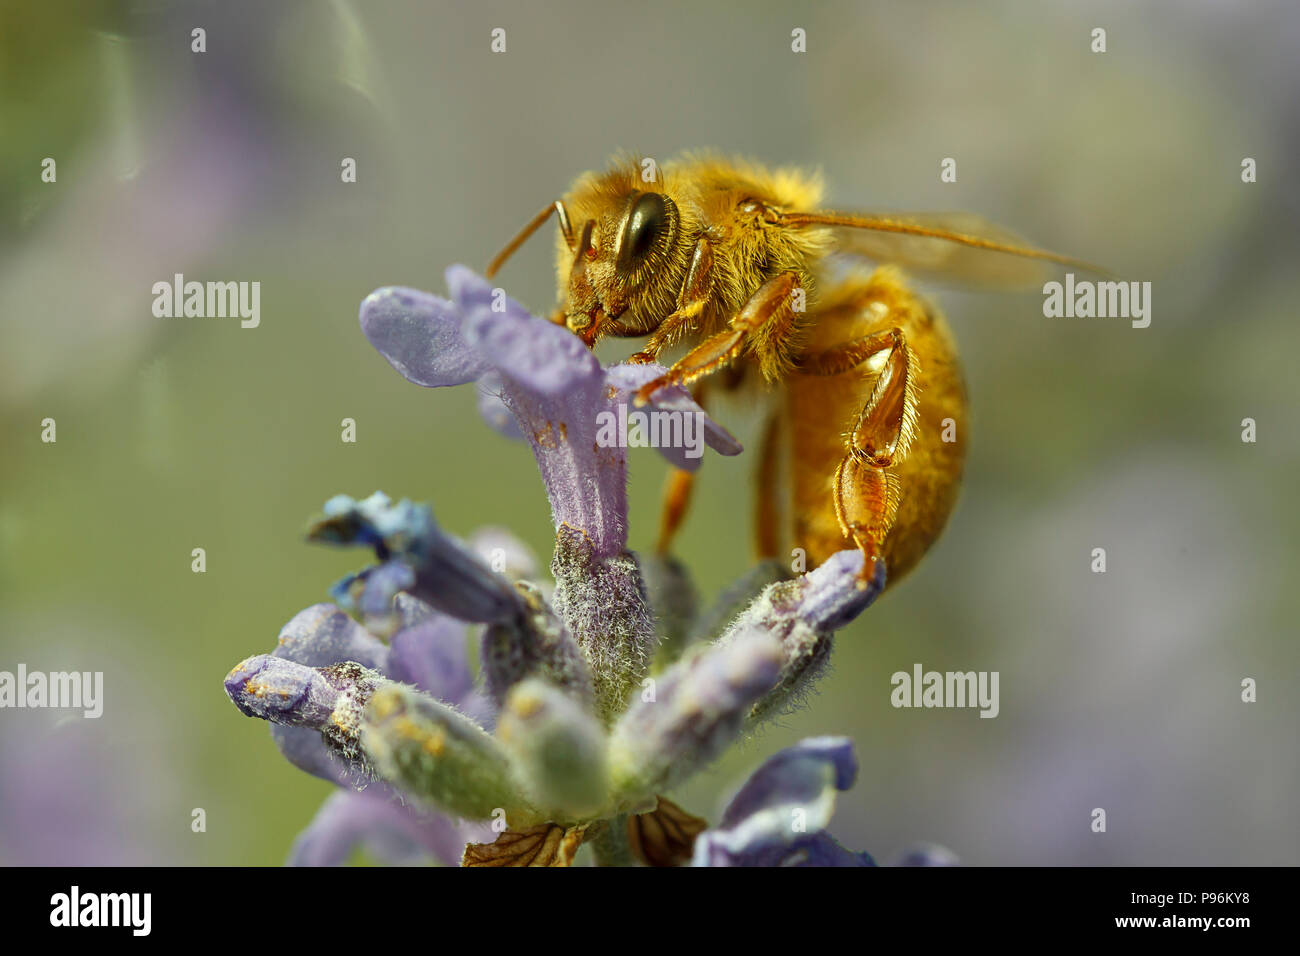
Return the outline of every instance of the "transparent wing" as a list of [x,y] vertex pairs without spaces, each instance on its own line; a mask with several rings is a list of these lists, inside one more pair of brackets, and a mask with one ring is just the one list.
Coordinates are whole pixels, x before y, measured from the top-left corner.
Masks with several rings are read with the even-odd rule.
[[1105,271],[1090,263],[1037,248],[1018,235],[972,213],[852,213],[820,212],[785,214],[781,219],[791,226],[822,225],[834,227],[837,242],[834,253],[901,265],[916,277],[959,286],[1012,289],[1033,289],[1068,267],[1104,276]]

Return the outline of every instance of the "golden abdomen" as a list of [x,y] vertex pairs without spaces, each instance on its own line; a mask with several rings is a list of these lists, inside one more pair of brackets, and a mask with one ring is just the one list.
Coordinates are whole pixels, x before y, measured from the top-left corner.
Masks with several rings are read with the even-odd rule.
[[[814,313],[809,315],[804,352],[813,353],[880,331],[900,328],[919,365],[916,432],[907,454],[887,469],[897,479],[898,511],[883,548],[889,584],[896,583],[916,564],[940,534],[956,502],[967,442],[967,408],[964,382],[951,333],[940,315],[905,286],[898,270],[886,267],[865,278],[853,278],[826,289]],[[837,551],[855,547],[842,533],[834,509],[832,478],[847,449],[845,439],[870,395],[884,359],[883,352],[873,361],[835,376],[794,375],[787,379],[779,435],[785,487],[790,491],[783,521],[788,533],[787,549],[804,548],[810,569]]]

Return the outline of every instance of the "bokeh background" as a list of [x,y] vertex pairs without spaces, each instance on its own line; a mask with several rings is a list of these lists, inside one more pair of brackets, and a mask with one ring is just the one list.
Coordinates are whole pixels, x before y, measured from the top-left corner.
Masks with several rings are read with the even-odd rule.
[[[53,712],[0,710],[0,862],[278,863],[330,788],[280,759],[262,723],[241,717],[223,695],[221,677],[245,655],[269,650],[281,625],[365,557],[305,545],[303,526],[331,494],[383,491],[430,502],[450,531],[506,524],[548,556],[550,520],[530,455],[478,421],[472,389],[422,390],[402,381],[360,336],[356,307],[372,288],[396,283],[440,291],[447,263],[481,265],[535,211],[620,147],[660,158],[703,146],[824,171],[833,207],[975,211],[1049,246],[1154,284],[1153,324],[1043,318],[1041,296],[933,290],[961,341],[975,414],[963,499],[944,537],[922,566],[839,637],[833,671],[810,706],[730,755],[676,795],[690,809],[713,814],[728,790],[768,754],[808,734],[851,734],[863,767],[832,828],[841,841],[887,860],[916,840],[942,843],[970,864],[1294,864],[1297,860],[1297,465],[1297,222],[1300,217],[1300,13],[1292,3],[749,3],[224,2],[0,3],[0,668],[105,670],[105,717],[57,721]],[[750,455],[708,461],[680,551],[711,595],[749,566]],[[150,286],[179,272],[193,279],[261,281],[261,327],[244,331],[235,320],[155,319]],[[930,670],[999,670],[1002,712],[892,709],[889,676],[918,662]],[[510,294],[543,312],[554,300],[550,238],[526,246],[501,277]],[[632,456],[633,547],[652,543],[664,463],[649,450]],[[1109,572],[1090,573],[1092,548],[1107,548]],[[939,161],[957,158],[958,182],[940,183]],[[340,182],[341,158],[357,159],[358,183]],[[1108,833],[1090,832],[1092,808],[1107,809]],[[1258,183],[1241,182],[1242,157],[1258,161]],[[207,549],[207,573],[190,572],[192,548]],[[57,444],[40,442],[43,418],[57,419]],[[1258,680],[1258,703],[1240,701],[1244,677]],[[342,418],[357,420],[358,442],[340,442]],[[507,30],[506,53],[489,52],[492,28]],[[790,52],[792,28],[807,30],[807,53]],[[1257,420],[1258,442],[1241,442],[1242,418]],[[206,29],[207,53],[191,53],[192,28]],[[57,183],[40,181],[43,158],[57,159]],[[1107,53],[1089,50],[1096,26],[1107,29]],[[206,833],[190,831],[194,807],[207,811]]]

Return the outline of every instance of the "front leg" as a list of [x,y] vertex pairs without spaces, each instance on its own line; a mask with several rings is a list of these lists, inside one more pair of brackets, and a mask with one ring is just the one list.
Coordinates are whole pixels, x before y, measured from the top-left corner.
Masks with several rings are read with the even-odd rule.
[[710,337],[686,354],[663,375],[639,389],[636,396],[637,405],[644,405],[655,391],[669,385],[687,386],[699,379],[732,364],[751,345],[756,347],[765,377],[776,378],[781,369],[783,357],[788,355],[791,335],[795,327],[795,313],[791,306],[792,293],[800,284],[800,275],[792,270],[780,273],[766,280],[732,319],[727,329]]
[[708,303],[712,294],[713,260],[712,245],[707,236],[701,236],[695,245],[686,279],[678,295],[677,309],[663,319],[647,341],[643,350],[630,357],[628,361],[636,363],[646,363],[655,362],[661,350],[694,328]]

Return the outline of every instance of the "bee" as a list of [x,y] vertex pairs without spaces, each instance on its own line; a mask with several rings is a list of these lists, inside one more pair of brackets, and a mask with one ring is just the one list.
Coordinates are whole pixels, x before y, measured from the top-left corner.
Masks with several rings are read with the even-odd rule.
[[[705,154],[687,154],[660,167],[634,156],[616,157],[605,171],[583,173],[564,196],[543,208],[488,265],[488,278],[554,214],[558,219],[557,266],[559,302],[551,321],[564,324],[590,347],[605,337],[647,338],[631,362],[657,362],[665,350],[685,351],[664,373],[636,393],[639,404],[664,385],[685,385],[706,408],[714,394],[763,384],[770,398],[757,465],[755,531],[759,557],[801,553],[810,569],[844,548],[864,553],[863,585],[883,561],[890,586],[913,568],[941,533],[956,502],[967,448],[968,398],[955,340],[941,314],[913,291],[902,270],[1005,285],[1026,282],[1051,263],[1098,271],[1083,262],[1034,248],[973,216],[911,216],[840,213],[821,209],[822,185],[817,175]],[[695,476],[676,468],[669,476],[657,548],[667,553],[686,513]],[[872,272],[852,264],[865,258],[880,263]],[[834,263],[846,257],[850,268],[837,270]]]

